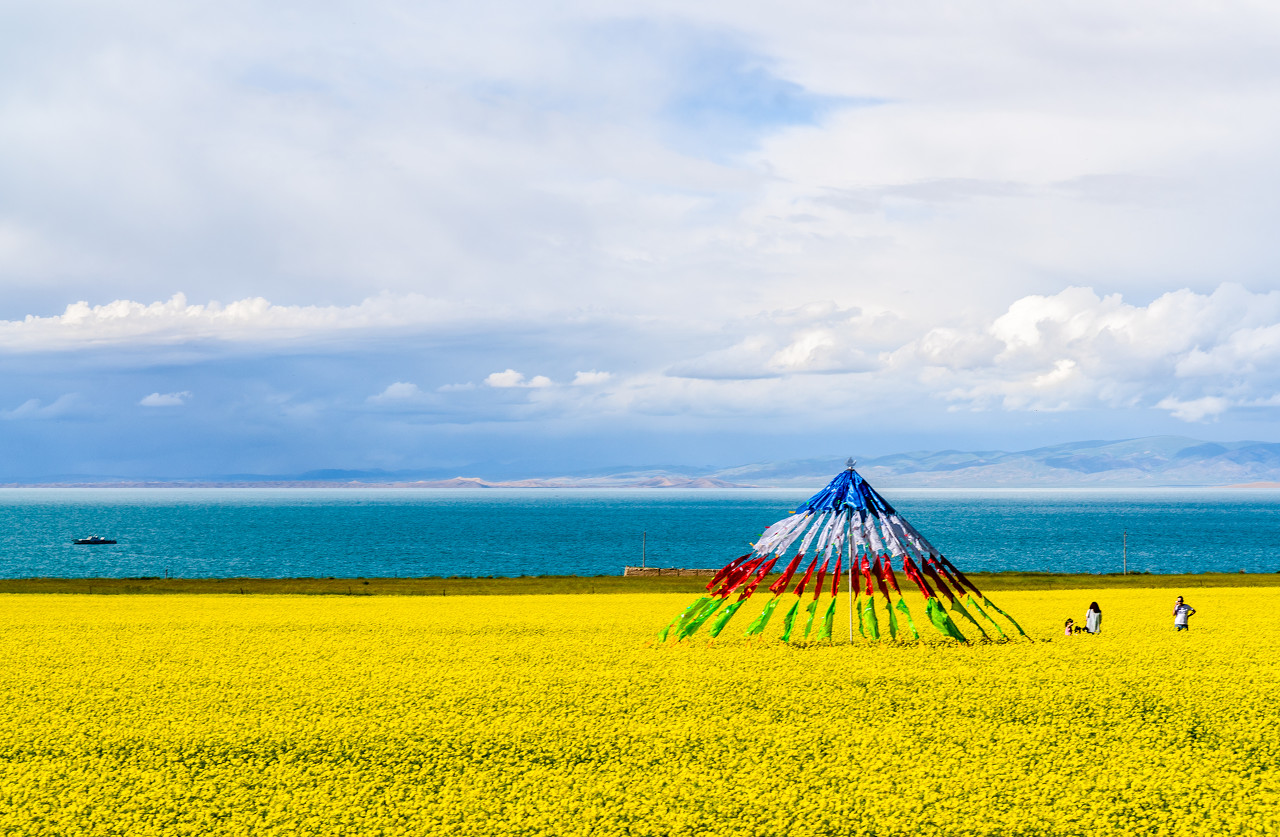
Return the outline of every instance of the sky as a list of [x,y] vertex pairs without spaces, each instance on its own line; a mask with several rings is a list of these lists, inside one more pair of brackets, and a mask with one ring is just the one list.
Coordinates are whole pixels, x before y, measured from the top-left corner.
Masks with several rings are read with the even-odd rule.
[[800,457],[950,449],[1015,450],[1076,440],[1170,434],[1217,440],[1280,438],[1280,6],[1248,2],[791,2],[317,2],[51,2],[0,7],[0,482],[72,475],[187,478],[348,468],[544,476],[624,466],[723,466]]

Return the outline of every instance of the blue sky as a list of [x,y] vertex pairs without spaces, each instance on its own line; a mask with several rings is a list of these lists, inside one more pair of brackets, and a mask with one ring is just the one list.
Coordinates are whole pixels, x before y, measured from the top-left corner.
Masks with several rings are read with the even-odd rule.
[[544,473],[640,464],[724,465],[801,456],[928,449],[1015,449],[1080,439],[1162,434],[1280,441],[1280,252],[1272,243],[1279,207],[1280,12],[1254,5],[1169,3],[1144,8],[1085,2],[1062,8],[960,3],[631,4],[195,3],[172,8],[110,0],[92,4],[54,2],[0,12],[0,481],[74,474],[168,477],[372,468]]

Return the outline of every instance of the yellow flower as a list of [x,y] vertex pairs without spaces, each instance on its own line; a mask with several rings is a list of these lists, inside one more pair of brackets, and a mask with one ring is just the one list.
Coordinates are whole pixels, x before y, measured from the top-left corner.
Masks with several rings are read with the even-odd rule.
[[[1198,590],[1192,631],[1174,633],[1165,590],[1003,592],[999,599],[1034,641],[977,644],[848,642],[847,611],[836,621],[836,641],[783,644],[772,627],[761,640],[740,638],[755,612],[743,611],[714,644],[703,635],[678,645],[658,645],[652,635],[688,602],[682,595],[393,598],[0,596],[0,832],[19,835],[191,834],[718,835],[1266,834],[1280,832],[1280,746],[1276,612],[1280,591],[1242,588]],[[1104,634],[1060,637],[1062,622],[1095,598],[1106,611]]]

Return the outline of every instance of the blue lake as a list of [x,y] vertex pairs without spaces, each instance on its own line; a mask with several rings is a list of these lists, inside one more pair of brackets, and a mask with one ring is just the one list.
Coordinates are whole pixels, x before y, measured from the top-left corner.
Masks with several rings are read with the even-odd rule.
[[[526,490],[206,489],[0,489],[0,577],[126,577],[149,576],[201,577],[614,575],[641,561],[642,544],[649,566],[717,567],[748,550],[750,541],[814,492],[771,490]],[[1280,492],[1180,490],[1139,491],[948,491],[898,490],[887,498],[962,569],[980,571],[1120,572],[1126,530],[1129,570],[1159,573],[1215,571],[1280,572]],[[115,546],[75,546],[70,541],[95,533],[117,539]]]

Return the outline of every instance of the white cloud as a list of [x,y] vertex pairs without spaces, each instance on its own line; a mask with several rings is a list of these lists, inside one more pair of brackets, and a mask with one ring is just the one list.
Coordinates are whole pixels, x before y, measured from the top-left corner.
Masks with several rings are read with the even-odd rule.
[[1173,397],[1163,399],[1155,405],[1160,409],[1169,410],[1174,417],[1187,422],[1203,422],[1209,419],[1218,417],[1232,405],[1227,399],[1215,396],[1206,396],[1189,401],[1181,401]]
[[[1259,408],[1280,402],[1280,292],[1254,293],[1227,283],[1209,295],[1175,290],[1140,306],[1127,303],[1118,294],[1101,297],[1089,288],[1067,288],[1057,294],[1024,296],[985,321],[939,326],[920,333],[906,324],[905,316],[825,311],[801,317],[792,309],[737,326],[755,332],[730,345],[672,365],[665,375],[648,370],[613,376],[608,392],[598,394],[559,392],[535,402],[540,410],[569,414],[713,416],[738,413],[757,417],[795,412],[809,416],[823,410],[852,410],[855,414],[915,410],[940,400],[956,409],[1005,412],[1064,412],[1103,409],[1152,409],[1166,411],[1181,421],[1202,422],[1236,408]],[[511,370],[498,374],[510,386],[520,386],[524,376]]]
[[576,386],[595,386],[608,382],[612,377],[611,373],[592,370],[587,372],[581,371],[576,372],[571,385]]
[[323,337],[337,333],[376,332],[388,329],[422,328],[445,321],[447,311],[457,318],[460,308],[416,295],[373,297],[353,306],[281,306],[259,297],[227,303],[189,304],[183,294],[176,294],[167,301],[147,303],[125,300],[94,306],[82,301],[68,305],[62,314],[47,317],[28,315],[22,320],[0,321],[0,351],[14,352],[81,349],[105,345],[173,345],[204,340],[271,342]]
[[83,401],[77,393],[67,393],[59,397],[49,404],[45,404],[39,399],[31,398],[12,410],[0,410],[0,418],[7,420],[22,420],[29,419],[34,420],[58,418],[79,412],[83,407]]
[[[994,434],[1028,411],[1140,411],[1194,421],[1272,410],[1280,393],[1280,252],[1272,242],[1280,185],[1278,9],[1262,4],[1225,13],[1185,0],[1140,7],[1101,1],[1010,6],[994,17],[973,0],[911,4],[630,3],[624,19],[589,4],[462,4],[446,12],[393,0],[357,17],[319,6],[303,20],[266,3],[144,16],[132,4],[104,0],[64,27],[59,7],[33,4],[28,25],[0,34],[0,53],[21,65],[0,105],[0,361],[64,375],[53,391],[91,393],[95,410],[112,398],[101,374],[132,350],[131,391],[214,390],[184,367],[197,352],[212,377],[225,356],[267,360],[226,373],[219,385],[288,389],[318,428],[355,403],[360,421],[502,421],[523,416],[733,422],[788,415],[799,435],[829,414],[871,417],[862,427],[892,429],[907,413],[945,435],[952,424],[941,408],[988,412]],[[318,349],[340,361],[349,383],[324,380],[327,364],[288,363]],[[34,400],[5,413],[30,417],[53,407]],[[395,357],[375,342],[406,336]],[[152,367],[153,347],[165,347],[166,372]],[[371,383],[412,375],[375,395]],[[771,107],[777,92],[797,108]]]
[[146,396],[139,401],[139,405],[149,407],[174,407],[184,405],[192,396],[191,391],[179,391],[181,392],[164,393],[154,392]]
[[714,350],[695,358],[679,362],[667,370],[671,376],[684,378],[746,380],[755,378],[776,377],[776,373],[768,368],[770,358],[777,349],[777,341],[766,335],[754,334],[745,337],[733,345],[723,349]]
[[396,382],[389,385],[380,393],[370,396],[366,399],[369,403],[378,404],[397,404],[410,403],[422,400],[426,395],[416,384],[407,382]]
[[[1213,17],[1189,1],[1132,9],[1102,2],[1007,9],[994,24],[977,3],[926,2],[903,9],[825,3],[792,10],[764,3],[675,5],[666,0],[632,3],[624,21],[579,4],[551,9],[502,1],[439,13],[395,1],[353,22],[331,9],[315,9],[304,28],[267,4],[240,5],[214,20],[191,8],[148,20],[128,4],[107,0],[83,27],[33,24],[0,42],[25,67],[0,109],[0,171],[0,276],[48,306],[109,292],[147,308],[181,277],[191,298],[330,300],[343,311],[374,288],[392,295],[507,303],[561,311],[593,306],[689,320],[714,310],[731,319],[809,299],[908,306],[928,317],[1058,290],[1060,278],[1141,299],[1184,284],[1205,291],[1215,276],[1270,277],[1280,263],[1267,233],[1280,167],[1272,151],[1280,136],[1270,105],[1280,91],[1280,61],[1268,40],[1278,14],[1261,6]],[[732,112],[736,98],[791,89],[839,102],[818,113]],[[742,146],[719,152],[680,141],[720,117],[737,120]],[[10,350],[44,340],[77,342],[68,331],[33,323],[0,338]],[[198,316],[177,331],[229,339],[235,327]],[[717,60],[753,71],[718,88],[705,73]],[[843,367],[799,347],[776,362]],[[84,339],[128,339],[133,317],[117,331],[97,322]],[[152,340],[182,339],[153,322],[140,331]],[[334,52],[335,32],[351,49]],[[54,7],[31,18],[55,20]]]
[[826,302],[761,313],[734,326],[749,333],[734,344],[673,365],[668,371],[672,376],[718,380],[768,378],[799,374],[823,374],[868,372],[883,366],[882,351],[900,347],[908,328],[896,314],[882,309],[867,311],[857,308],[843,309],[833,303]]
[[488,386],[496,388],[509,388],[521,386],[524,381],[524,375],[516,370],[508,368],[506,371],[492,373],[485,378],[484,383]]
[[1280,390],[1280,292],[1256,294],[1226,283],[1209,295],[1183,290],[1166,293],[1145,306],[1128,305],[1119,295],[1100,297],[1089,288],[1070,288],[1051,296],[1030,296],[1017,300],[978,335],[937,328],[895,353],[894,371],[925,377],[926,369],[935,369],[931,382],[951,385],[947,398],[979,408],[998,406],[1013,410],[1151,406],[1169,410],[1179,419],[1198,422],[1235,406],[1247,406]]
[[524,374],[509,368],[505,371],[492,373],[485,378],[484,382],[487,386],[495,388],[543,388],[553,386],[553,381],[545,376],[537,375],[530,379],[526,380]]

